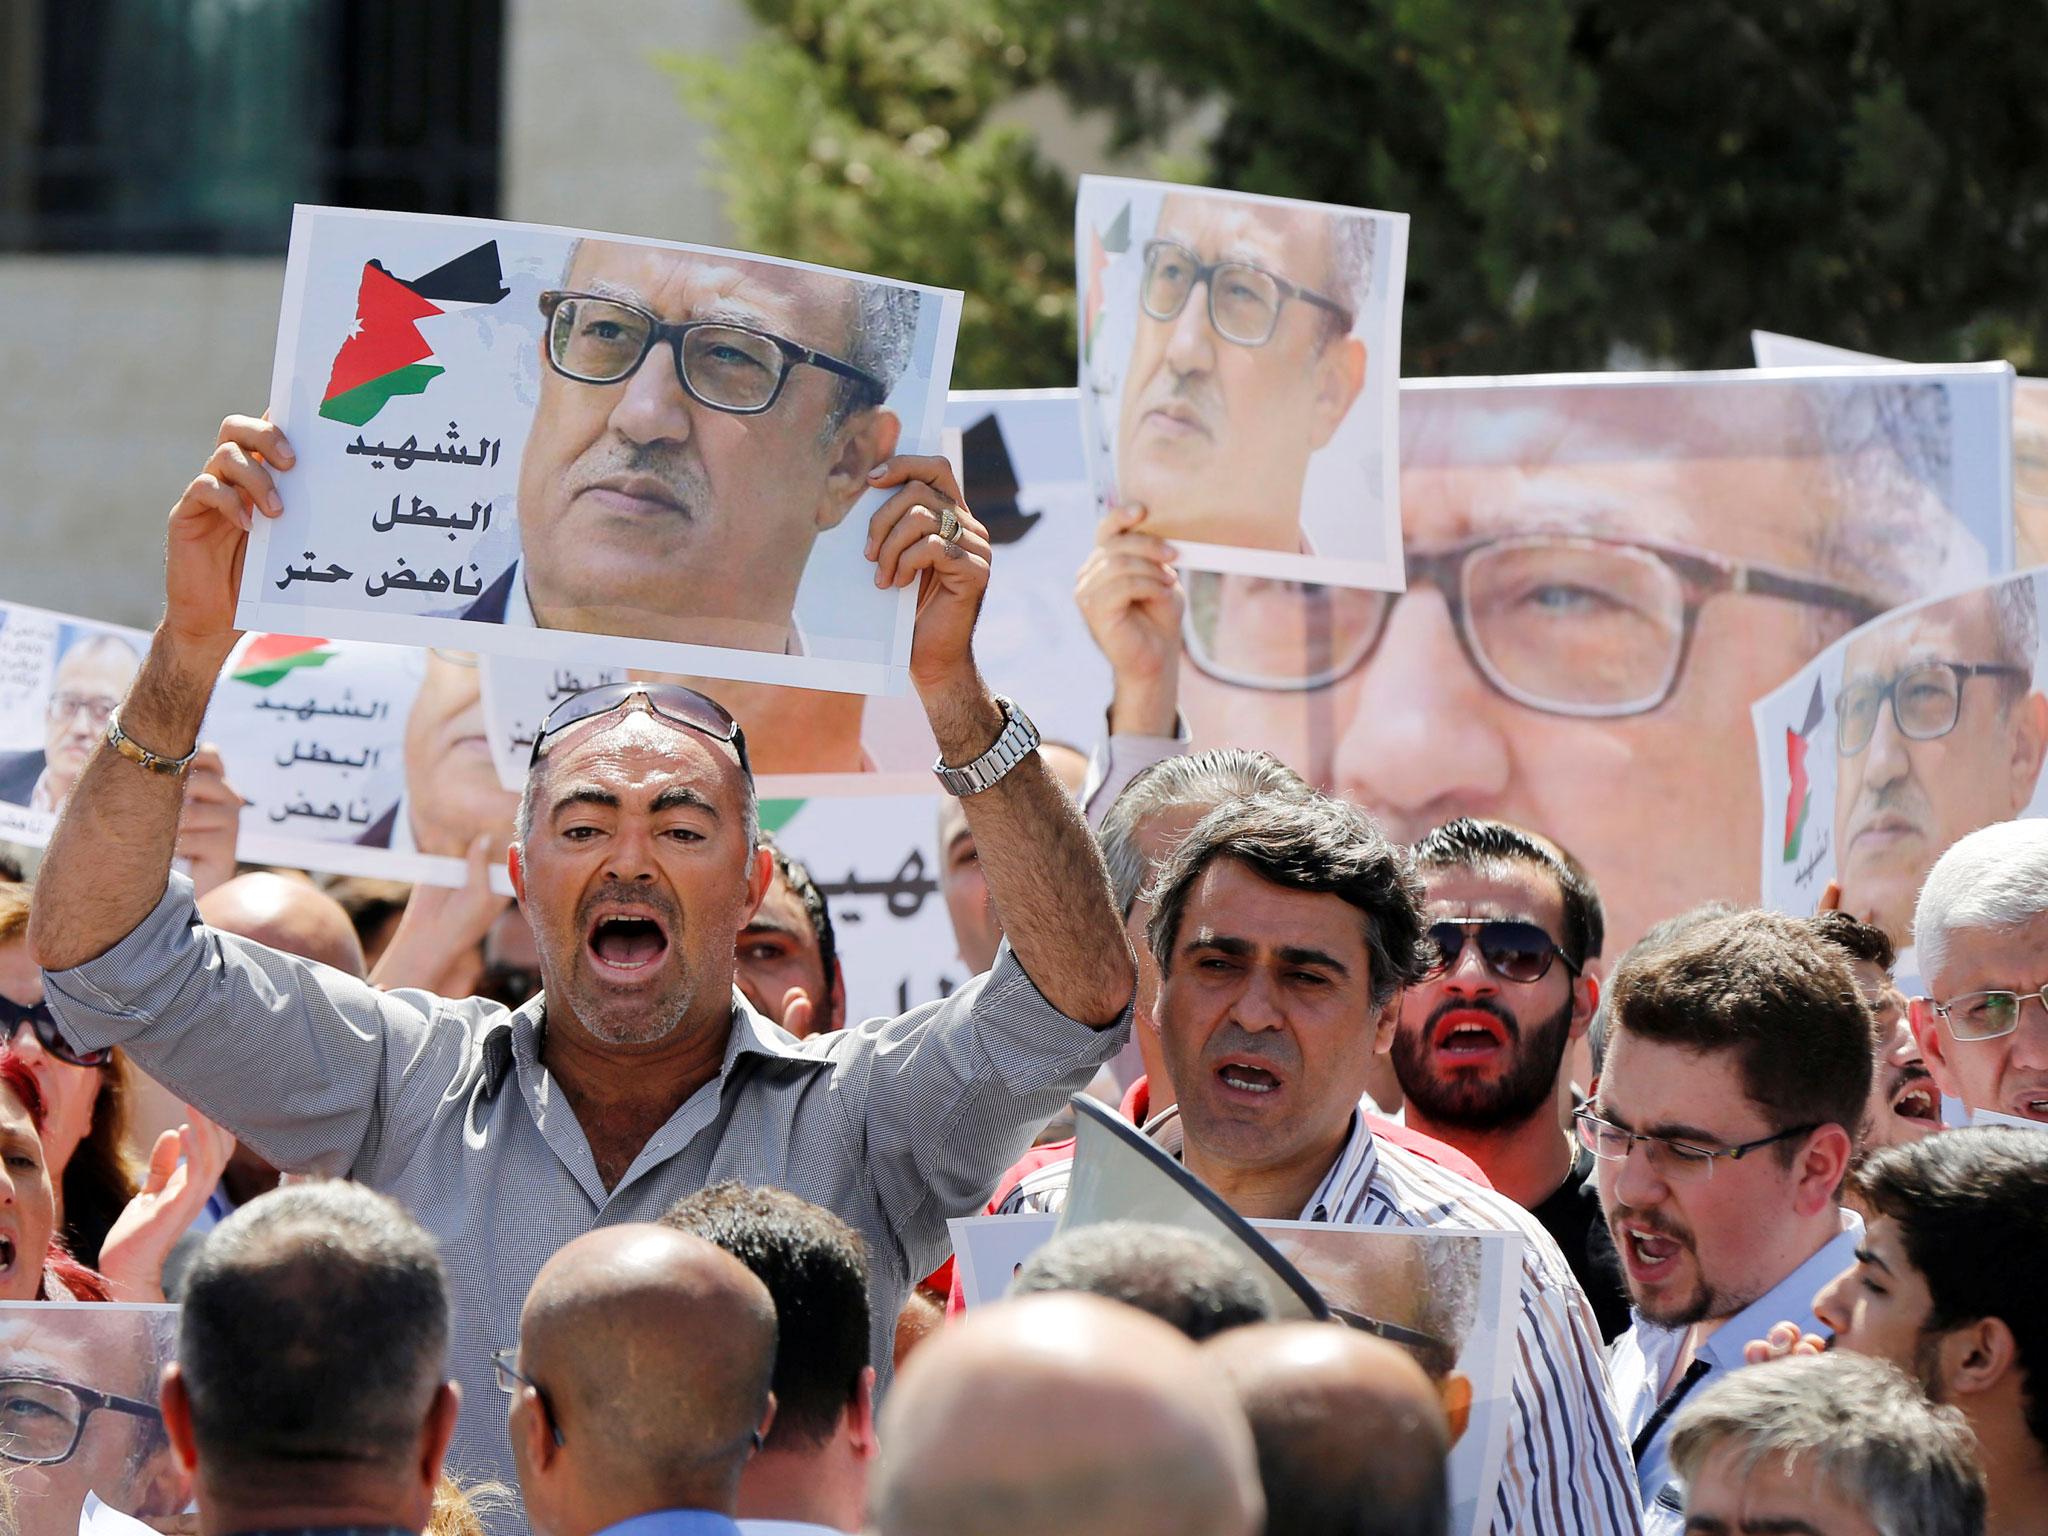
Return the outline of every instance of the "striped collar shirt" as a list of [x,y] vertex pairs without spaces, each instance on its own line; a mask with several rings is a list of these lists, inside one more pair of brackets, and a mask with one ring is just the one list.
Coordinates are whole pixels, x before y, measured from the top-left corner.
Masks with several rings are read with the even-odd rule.
[[[1641,1531],[1633,1466],[1611,1405],[1600,1334],[1589,1303],[1554,1240],[1524,1208],[1405,1149],[1381,1142],[1357,1114],[1348,1140],[1299,1219],[1369,1227],[1456,1228],[1515,1232],[1525,1238],[1507,1443],[1489,1531],[1492,1536],[1636,1536]],[[1072,1159],[1033,1171],[1003,1205],[1003,1214],[1058,1211],[1064,1204]],[[1176,1107],[1147,1122],[1145,1133],[1178,1158],[1184,1137]]]

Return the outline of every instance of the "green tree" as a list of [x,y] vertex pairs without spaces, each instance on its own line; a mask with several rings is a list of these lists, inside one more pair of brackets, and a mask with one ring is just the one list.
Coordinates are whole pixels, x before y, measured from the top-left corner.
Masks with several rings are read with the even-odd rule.
[[1439,0],[898,0],[750,0],[767,34],[737,71],[695,70],[691,95],[719,126],[737,225],[764,248],[967,288],[959,379],[981,386],[1071,379],[1071,188],[1021,131],[990,126],[1000,106],[1024,92],[1056,85],[1075,106],[1109,111],[1119,148],[1155,147],[1196,106],[1219,118],[1197,177],[1208,184],[1409,212],[1411,232],[1402,361],[1408,375],[1603,367],[1620,348],[1690,366],[1743,365],[1753,325],[1902,357],[2009,357],[2024,369],[2048,369],[2048,23],[2039,0],[1934,7],[1905,0],[1517,0],[1510,6]]

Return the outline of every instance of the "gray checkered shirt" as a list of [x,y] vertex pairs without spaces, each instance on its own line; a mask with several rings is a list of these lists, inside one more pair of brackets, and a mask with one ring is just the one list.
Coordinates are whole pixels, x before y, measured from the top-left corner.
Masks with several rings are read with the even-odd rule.
[[1005,947],[994,969],[947,998],[901,1016],[798,1042],[757,1015],[735,991],[731,1034],[718,1077],[699,1088],[649,1141],[613,1191],[606,1192],[575,1114],[540,1059],[543,998],[514,1011],[481,999],[449,1000],[416,990],[379,991],[348,975],[201,925],[186,878],[174,874],[162,902],[134,931],[98,960],[44,977],[52,1010],[75,1047],[122,1046],[144,1070],[284,1169],[349,1176],[400,1199],[439,1240],[455,1306],[451,1369],[465,1393],[450,1466],[467,1477],[513,1477],[489,1351],[517,1342],[520,1308],[538,1268],[570,1238],[599,1225],[656,1219],[676,1198],[719,1179],[783,1187],[834,1211],[863,1235],[871,1268],[873,1364],[887,1379],[896,1317],[912,1285],[945,1259],[948,1217],[977,1214],[1004,1169],[1027,1149],[1035,1133],[1126,1041],[1129,1019],[1097,1032],[1056,1012]]

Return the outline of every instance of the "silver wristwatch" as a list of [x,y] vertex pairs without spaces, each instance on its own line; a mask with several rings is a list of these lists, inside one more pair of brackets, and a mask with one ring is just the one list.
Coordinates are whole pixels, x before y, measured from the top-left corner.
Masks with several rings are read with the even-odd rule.
[[998,695],[995,700],[1004,715],[1004,725],[994,743],[974,760],[962,766],[950,766],[941,759],[934,764],[934,771],[948,793],[958,798],[988,790],[1040,745],[1041,736],[1034,724],[1011,700]]

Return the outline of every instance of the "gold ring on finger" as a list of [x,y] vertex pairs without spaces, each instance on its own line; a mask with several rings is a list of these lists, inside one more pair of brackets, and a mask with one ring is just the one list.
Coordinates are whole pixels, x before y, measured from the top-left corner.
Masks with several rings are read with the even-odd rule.
[[939,537],[946,545],[954,547],[958,545],[962,524],[955,510],[949,506],[941,506],[937,512]]

